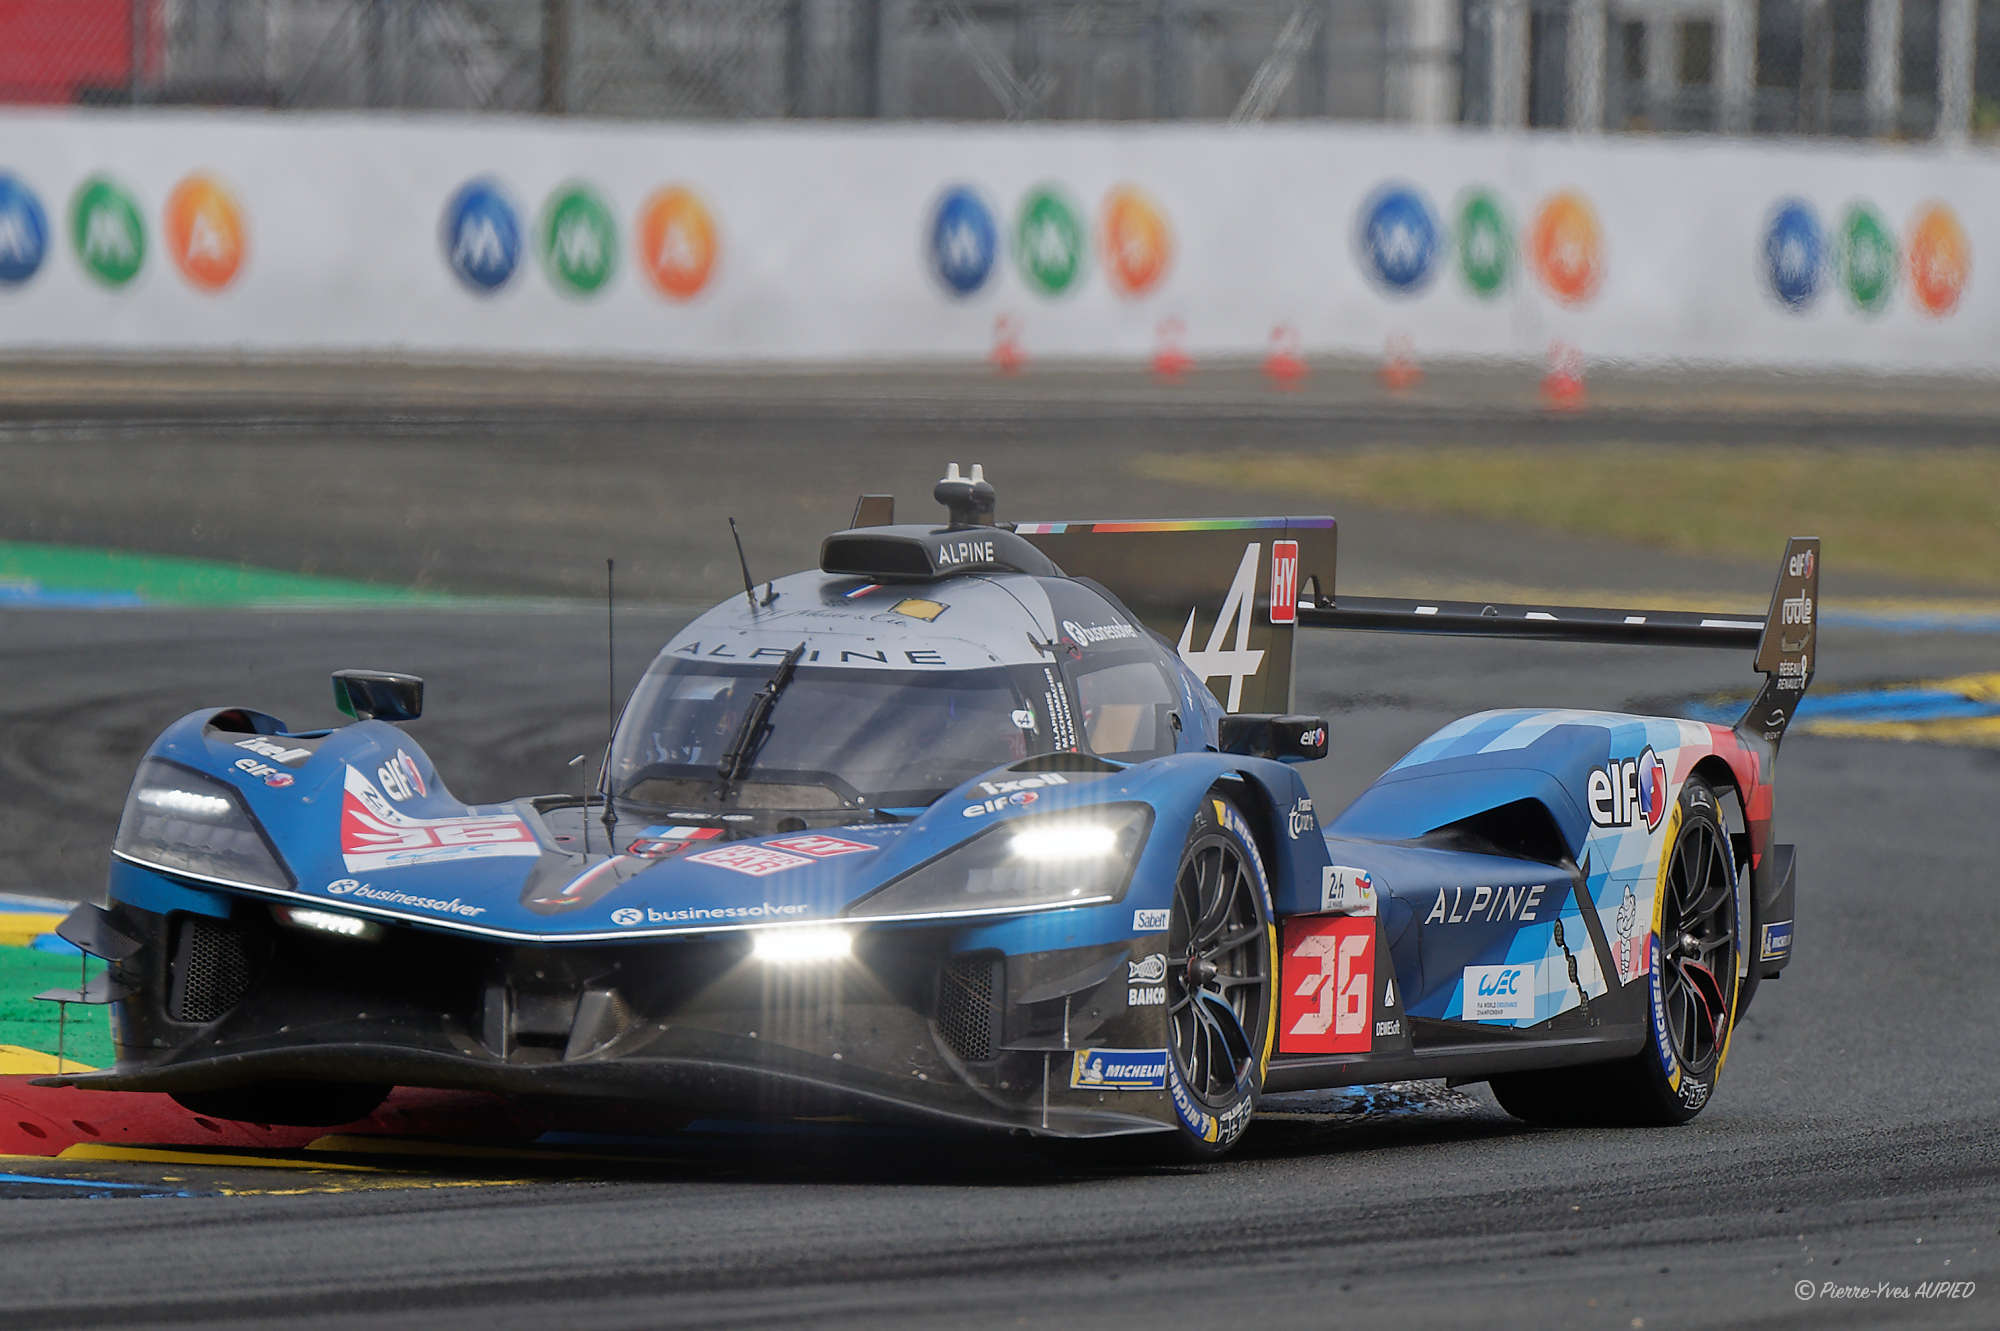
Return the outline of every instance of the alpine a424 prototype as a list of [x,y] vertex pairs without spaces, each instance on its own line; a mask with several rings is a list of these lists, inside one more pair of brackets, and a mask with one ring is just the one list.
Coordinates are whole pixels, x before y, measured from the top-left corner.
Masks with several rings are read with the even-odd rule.
[[[352,725],[302,731],[242,706],[197,712],[169,727],[141,762],[116,837],[106,906],[80,905],[60,933],[110,965],[84,989],[44,997],[112,1004],[116,1066],[51,1080],[80,1087],[165,1091],[201,1113],[264,1121],[339,1122],[364,1115],[395,1085],[641,1101],[667,1122],[716,1112],[913,1114],[1066,1138],[1156,1133],[1171,1152],[1211,1156],[1238,1141],[1262,1092],[1428,1078],[1489,1081],[1502,1106],[1531,1121],[1684,1122],[1709,1100],[1752,991],[1790,959],[1795,857],[1772,839],[1773,762],[1788,719],[1812,676],[1819,542],[1791,540],[1766,617],[1335,598],[1332,518],[996,524],[991,484],[953,468],[936,490],[949,522],[896,526],[887,496],[864,496],[853,527],[825,538],[819,565],[718,605],[668,641],[622,710],[599,793],[464,805],[399,723],[420,714],[422,681],[407,675],[341,670],[334,695]],[[1290,712],[1292,639],[1299,626],[1751,649],[1765,685],[1736,727],[1591,711],[1511,710],[1470,715],[1423,740],[1326,825],[1294,766],[1326,755],[1326,722]]]

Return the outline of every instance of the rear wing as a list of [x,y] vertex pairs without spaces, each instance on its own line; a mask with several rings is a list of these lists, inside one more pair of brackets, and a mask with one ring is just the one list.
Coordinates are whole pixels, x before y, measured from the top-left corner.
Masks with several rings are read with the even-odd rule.
[[1789,540],[1765,615],[1548,605],[1334,596],[1337,526],[1330,516],[1188,520],[1020,523],[1013,529],[1070,574],[1102,582],[1145,623],[1172,643],[1230,711],[1291,712],[1294,633],[1300,627],[1625,645],[1717,648],[1750,651],[1766,681],[1735,729],[1776,743],[1811,678],[1815,650],[1819,539],[1800,536]]
[[1735,729],[1777,743],[1812,677],[1815,656],[1820,542],[1815,536],[1789,539],[1765,616],[1544,605],[1401,600],[1363,597],[1301,597],[1296,616],[1301,626],[1457,636],[1484,636],[1573,642],[1755,650],[1754,669],[1767,678]]

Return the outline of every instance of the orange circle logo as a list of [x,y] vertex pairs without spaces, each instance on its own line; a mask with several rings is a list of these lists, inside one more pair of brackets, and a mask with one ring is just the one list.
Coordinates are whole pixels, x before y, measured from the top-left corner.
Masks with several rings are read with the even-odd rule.
[[1143,296],[1159,284],[1171,262],[1173,243],[1172,234],[1162,211],[1144,192],[1132,186],[1119,185],[1106,196],[1102,236],[1106,270],[1114,287],[1126,296]]
[[1530,261],[1540,281],[1556,299],[1568,305],[1587,302],[1595,293],[1603,275],[1603,246],[1600,226],[1588,201],[1578,192],[1565,191],[1548,199],[1537,214],[1529,238]]
[[173,261],[190,283],[203,290],[218,291],[228,286],[239,272],[246,253],[247,233],[242,213],[227,189],[212,177],[197,173],[182,180],[170,194],[165,208],[164,231]]
[[1951,209],[1942,203],[1931,203],[1921,208],[1912,223],[1907,244],[1908,272],[1912,290],[1920,307],[1932,316],[1946,316],[1954,310],[1969,278],[1971,259],[1969,239]]
[[638,265],[661,295],[683,302],[699,294],[710,280],[718,253],[716,230],[711,214],[693,191],[679,185],[655,191],[643,205],[635,231]]

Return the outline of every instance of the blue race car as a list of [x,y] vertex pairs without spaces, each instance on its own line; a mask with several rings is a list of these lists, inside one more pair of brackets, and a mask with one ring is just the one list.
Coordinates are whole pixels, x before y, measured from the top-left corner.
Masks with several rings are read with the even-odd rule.
[[[887,497],[865,495],[852,528],[826,538],[819,565],[708,610],[667,643],[623,708],[596,799],[556,795],[469,807],[397,724],[420,714],[420,679],[351,669],[333,677],[346,726],[298,731],[245,707],[197,711],[161,734],[138,767],[113,850],[107,906],[80,905],[59,932],[110,965],[89,987],[46,997],[112,1004],[117,1064],[52,1083],[167,1093],[200,1113],[266,1122],[335,1123],[362,1117],[399,1084],[644,1103],[665,1123],[714,1112],[907,1114],[1067,1138],[1149,1134],[1182,1156],[1218,1155],[1240,1139],[1262,1092],[1422,1078],[1487,1079],[1506,1108],[1534,1121],[1684,1122],[1708,1100],[1753,987],[1785,966],[1792,945],[1793,851],[1772,841],[1772,764],[1788,717],[1811,677],[1818,542],[1793,540],[1766,618],[1333,598],[1332,518],[997,525],[991,484],[953,469],[936,490],[948,522],[897,526]],[[1325,756],[1326,722],[1290,712],[1292,634],[1299,626],[1756,648],[1766,685],[1737,727],[1582,711],[1491,711],[1447,725],[1325,826],[1295,766]]]

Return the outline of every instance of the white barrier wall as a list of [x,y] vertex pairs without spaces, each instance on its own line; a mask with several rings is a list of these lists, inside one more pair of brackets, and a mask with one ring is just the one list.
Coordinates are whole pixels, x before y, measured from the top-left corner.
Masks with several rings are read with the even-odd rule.
[[1600,359],[1907,370],[1993,370],[2000,281],[1982,280],[1974,258],[2000,222],[2000,156],[1767,141],[1436,132],[1383,127],[634,125],[492,118],[396,120],[354,116],[64,111],[0,113],[0,347],[35,350],[500,353],[733,362],[983,358],[1004,329],[1030,357],[1143,357],[1177,334],[1191,353],[1262,355],[1275,336],[1315,350],[1375,355],[1405,336],[1420,354],[1543,357],[1557,340]]

